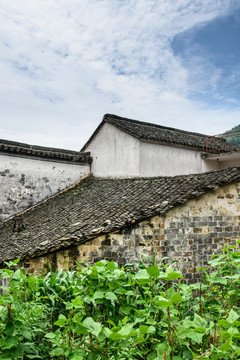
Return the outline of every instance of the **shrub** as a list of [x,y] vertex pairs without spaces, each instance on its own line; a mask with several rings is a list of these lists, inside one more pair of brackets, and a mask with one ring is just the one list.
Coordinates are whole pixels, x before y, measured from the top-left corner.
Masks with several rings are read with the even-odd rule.
[[0,359],[67,359],[72,360],[115,359],[177,360],[192,359],[240,359],[240,319],[239,301],[240,255],[235,246],[230,247],[226,246],[223,250],[223,254],[213,256],[208,268],[198,269],[202,273],[201,282],[187,285],[179,271],[174,270],[173,264],[163,264],[157,265],[149,260],[147,266],[141,261],[135,266],[120,267],[114,262],[101,261],[92,266],[87,267],[77,264],[77,271],[60,271],[49,273],[45,276],[28,276],[23,268],[12,269],[18,264],[18,260],[13,261],[4,269],[0,270],[0,277],[9,279],[9,288],[3,288],[3,293],[0,297]]

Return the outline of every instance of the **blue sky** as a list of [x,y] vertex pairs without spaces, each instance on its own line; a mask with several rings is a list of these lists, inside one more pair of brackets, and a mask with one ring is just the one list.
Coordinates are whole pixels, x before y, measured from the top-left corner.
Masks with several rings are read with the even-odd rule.
[[182,64],[189,71],[189,98],[203,101],[211,107],[223,107],[231,109],[238,108],[240,104],[240,10],[236,10],[228,15],[217,18],[210,22],[184,32],[175,36],[172,42],[172,47],[175,55],[178,56]]
[[236,0],[96,0],[0,0],[0,77],[0,138],[42,145],[60,147],[79,150],[95,129],[105,113],[111,113],[136,119],[207,134],[219,134],[240,123],[240,2]]

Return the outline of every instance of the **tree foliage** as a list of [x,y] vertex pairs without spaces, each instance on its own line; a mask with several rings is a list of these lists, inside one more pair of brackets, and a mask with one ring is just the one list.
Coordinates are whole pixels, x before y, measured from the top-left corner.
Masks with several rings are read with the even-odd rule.
[[232,129],[228,131],[223,134],[223,138],[225,138],[227,142],[228,143],[234,145],[240,146],[240,125],[233,127]]

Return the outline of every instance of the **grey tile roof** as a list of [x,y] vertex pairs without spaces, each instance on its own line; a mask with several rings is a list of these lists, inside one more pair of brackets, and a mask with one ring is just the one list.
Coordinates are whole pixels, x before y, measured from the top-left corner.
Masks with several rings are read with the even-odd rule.
[[75,151],[56,148],[45,147],[41,146],[33,145],[0,139],[0,153],[7,154],[11,154],[35,157],[49,159],[57,159],[63,161],[67,161],[81,163],[91,163],[91,157],[89,152],[81,152]]
[[222,185],[236,181],[240,181],[240,168],[235,167],[222,170],[200,174],[171,177],[115,179],[102,179],[89,176],[77,184],[38,204],[22,213],[0,223],[0,260],[37,256],[55,249],[67,248],[72,244],[84,242],[99,235],[118,230],[152,216],[166,213],[169,209]]
[[[195,150],[206,151],[207,140],[210,136],[201,134],[163,126],[146,122],[143,122],[131,119],[126,118],[111,114],[106,114],[103,118],[102,122],[81,150],[85,150],[88,145],[96,135],[104,123],[108,123],[133,136],[143,141],[154,142],[169,145],[177,146],[194,149]],[[229,149],[226,149],[227,145],[225,139],[211,137],[211,141],[209,141],[208,146],[208,151],[215,152],[222,152],[229,151]]]

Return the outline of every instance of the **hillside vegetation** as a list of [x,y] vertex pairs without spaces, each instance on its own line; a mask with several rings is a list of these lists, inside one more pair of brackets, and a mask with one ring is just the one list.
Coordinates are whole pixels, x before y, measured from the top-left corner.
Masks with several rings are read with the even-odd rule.
[[[233,127],[232,129],[228,131],[223,134],[223,137],[226,138],[226,141],[231,144],[236,145],[240,145],[240,131],[240,125]],[[236,134],[232,133],[234,131],[239,131],[239,132],[235,133]]]

